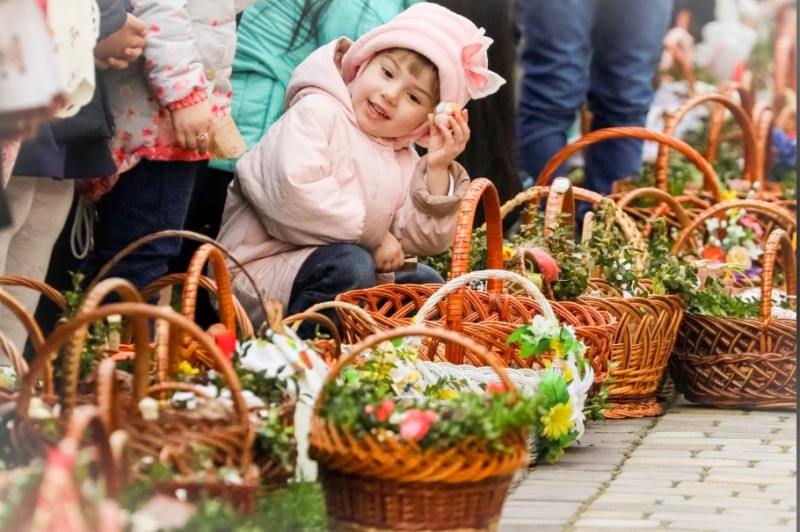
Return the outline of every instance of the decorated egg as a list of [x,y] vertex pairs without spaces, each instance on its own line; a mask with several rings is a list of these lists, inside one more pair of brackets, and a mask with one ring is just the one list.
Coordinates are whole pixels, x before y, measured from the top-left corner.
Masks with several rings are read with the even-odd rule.
[[438,125],[448,125],[448,118],[455,115],[460,112],[460,108],[456,103],[448,101],[442,101],[434,108],[434,122]]

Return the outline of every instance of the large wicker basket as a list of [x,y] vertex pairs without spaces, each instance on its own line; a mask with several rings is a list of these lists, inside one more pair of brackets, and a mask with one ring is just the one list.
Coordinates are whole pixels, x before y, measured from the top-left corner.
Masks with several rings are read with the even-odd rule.
[[[222,467],[234,468],[242,473],[243,482],[239,486],[223,483],[213,479],[164,483],[161,487],[186,489],[190,496],[205,493],[230,499],[242,510],[254,507],[259,472],[252,469],[251,454],[254,434],[240,385],[235,373],[211,338],[196,325],[169,308],[128,302],[108,304],[75,316],[51,334],[39,351],[29,373],[35,375],[49,354],[54,352],[69,339],[73,350],[79,345],[88,324],[115,314],[128,318],[133,326],[136,352],[131,390],[124,390],[116,377],[115,362],[110,358],[103,359],[98,367],[96,396],[103,421],[109,432],[123,428],[130,436],[132,458],[150,456],[179,472],[191,477],[191,464],[197,460],[193,444],[201,444],[208,449],[215,468]],[[170,391],[192,391],[202,396],[191,384],[170,381],[170,368],[174,366],[175,353],[170,353],[170,329],[189,333],[214,360],[231,392],[232,410],[225,416],[208,417],[188,411],[172,408],[166,400]],[[139,404],[147,396],[161,400],[157,420],[147,420],[140,411]],[[148,340],[148,319],[155,319],[157,332],[156,355],[154,360]],[[19,404],[27,404],[30,393],[29,388],[21,388]],[[70,404],[65,396],[64,405]]]
[[[530,296],[504,293],[502,279],[488,280],[487,290],[475,290],[465,287],[447,296],[426,318],[427,324],[462,333],[488,348],[507,367],[529,368],[534,361],[519,357],[519,347],[505,343],[511,332],[520,326],[530,323],[534,316],[542,314],[542,307]],[[346,342],[353,343],[370,335],[377,327],[384,330],[409,325],[425,303],[441,286],[435,285],[383,285],[368,289],[351,291],[338,296],[337,300],[363,307],[375,323],[368,323],[356,313],[340,312]],[[458,216],[450,278],[454,279],[467,273],[474,215],[478,202],[482,199],[486,216],[487,238],[487,269],[503,270],[502,247],[502,223],[497,191],[488,179],[479,178],[472,181],[462,201]],[[575,327],[576,336],[588,346],[586,357],[592,362],[596,378],[604,379],[607,374],[607,363],[615,325],[610,315],[573,302],[550,302],[553,312],[560,321]],[[446,360],[455,364],[463,364],[463,350],[453,344],[446,347]]]
[[[359,437],[340,427],[333,426],[320,417],[319,412],[326,398],[324,390],[317,401],[311,423],[310,456],[319,462],[331,530],[490,530],[496,527],[514,472],[528,463],[528,436],[523,430],[507,434],[507,444],[512,451],[508,454],[490,451],[480,440],[468,439],[449,449],[421,449],[418,444],[398,439],[382,441],[371,435]],[[403,337],[431,337],[455,343],[494,369],[508,391],[515,388],[493,355],[474,341],[459,334],[446,330],[415,326],[377,333],[352,348],[346,357],[342,358],[330,373],[329,380],[337,378],[342,369],[364,350],[381,342]]]
[[761,304],[760,319],[721,317],[687,312],[680,328],[675,350],[669,364],[670,373],[678,389],[691,402],[727,408],[771,409],[775,408],[796,409],[796,375],[797,367],[796,348],[797,326],[796,320],[771,318],[774,267],[779,248],[783,259],[787,293],[792,296],[796,295],[796,269],[793,249],[786,232],[777,228],[769,236],[765,250],[764,268],[761,289]]

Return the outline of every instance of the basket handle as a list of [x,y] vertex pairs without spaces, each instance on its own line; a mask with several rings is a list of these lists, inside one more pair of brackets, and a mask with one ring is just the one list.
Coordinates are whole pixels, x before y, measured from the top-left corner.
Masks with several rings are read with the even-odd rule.
[[[220,250],[224,255],[228,259],[236,265],[251,285],[255,293],[261,293],[258,285],[242,263],[224,246],[215,240],[200,233],[184,230],[164,230],[140,238],[127,246],[121,250],[104,265],[89,285],[89,289],[102,280],[119,262],[133,251],[146,244],[155,240],[172,237],[183,238],[211,245]],[[267,321],[267,311],[263,297],[260,301],[265,321]]]
[[89,433],[99,453],[99,462],[101,473],[105,479],[107,495],[113,499],[118,500],[122,490],[122,480],[115,457],[110,445],[110,435],[105,429],[101,420],[98,409],[95,405],[80,405],[74,412],[70,418],[67,426],[65,435],[59,445],[62,449],[65,447],[72,451],[77,451],[85,435]]
[[[710,192],[717,202],[721,200],[721,192],[717,176],[713,168],[703,156],[682,140],[665,134],[640,127],[615,127],[596,130],[582,137],[563,148],[552,157],[540,174],[535,185],[545,185],[565,161],[575,153],[590,145],[607,140],[623,138],[634,138],[655,141],[661,144],[665,144],[677,150],[698,167],[704,175],[704,187]],[[666,191],[666,182],[661,186],[656,185]]]
[[[646,187],[633,190],[627,193],[617,201],[617,205],[620,210],[624,210],[630,203],[637,199],[644,197],[651,197],[661,202],[657,208],[653,211],[652,218],[657,218],[664,215],[667,210],[670,210],[676,217],[682,229],[689,225],[690,219],[688,214],[681,204],[679,200],[664,191],[654,187]],[[641,234],[646,237],[650,235],[651,228],[649,221]]]
[[796,10],[792,9],[784,12],[774,47],[773,60],[773,104],[777,110],[781,108],[795,99],[788,96],[796,89],[796,64],[797,60],[796,49]]
[[[141,291],[142,298],[147,301],[158,292],[164,288],[181,284],[185,284],[187,276],[186,272],[179,272],[166,275],[155,281]],[[248,338],[254,336],[255,331],[246,312],[233,293],[231,298],[234,309],[235,321],[239,328],[241,335]],[[200,275],[198,279],[198,285],[217,297],[217,284],[215,280],[205,275]]]
[[[483,364],[492,367],[507,390],[513,393],[512,401],[516,401],[517,397],[516,389],[506,372],[493,355],[486,348],[470,338],[452,331],[426,326],[416,325],[407,327],[402,327],[376,333],[366,338],[354,346],[344,357],[339,359],[331,369],[326,379],[326,384],[334,381],[348,364],[352,363],[361,352],[385,341],[406,337],[430,337],[445,341],[451,344],[456,344],[461,348],[469,351],[477,357]],[[323,386],[314,407],[315,412],[318,417],[321,408],[327,397],[327,386]]]
[[233,296],[229,273],[225,263],[225,258],[222,252],[214,246],[206,243],[201,245],[192,256],[183,288],[181,306],[183,315],[194,322],[198,288],[205,264],[210,262],[217,284],[217,298],[219,302],[219,311],[220,321],[229,332],[235,333],[235,314],[233,302]]
[[751,199],[749,200],[734,200],[717,204],[704,211],[695,217],[691,222],[679,235],[671,251],[674,255],[678,255],[686,244],[691,241],[694,231],[700,227],[706,220],[725,212],[731,209],[740,208],[751,210],[765,214],[785,223],[793,231],[796,227],[796,219],[790,211],[784,208],[764,201]]
[[[139,303],[129,303],[125,302],[103,305],[89,312],[77,315],[54,331],[37,352],[28,375],[28,379],[38,371],[50,354],[54,352],[78,330],[89,324],[113,314],[126,316],[132,321],[142,324],[136,327],[144,334],[136,334],[137,344],[136,367],[143,365],[140,360],[147,364],[143,378],[134,373],[133,400],[136,404],[147,395],[149,384],[149,371],[150,359],[147,342],[147,318],[163,320],[188,332],[194,337],[205,351],[209,353],[217,366],[217,370],[224,376],[231,392],[236,417],[235,421],[250,430],[247,407],[242,394],[241,384],[233,369],[209,335],[188,319],[169,308]],[[27,382],[28,386],[21,388],[18,402],[20,416],[25,416],[32,392],[31,382]],[[144,347],[141,351],[139,343],[142,339]]]
[[[759,177],[754,169],[756,146],[755,133],[753,123],[745,111],[728,96],[716,93],[697,95],[686,102],[667,119],[663,133],[669,136],[673,135],[678,124],[691,109],[707,102],[716,102],[731,111],[739,124],[743,134],[745,164],[742,176],[752,182]],[[656,172],[655,179],[656,187],[667,192],[669,144],[660,143],[656,164]],[[705,188],[713,194],[716,203],[722,199],[714,193],[709,184],[710,176],[706,174]],[[717,136],[709,140],[709,144],[719,144],[719,129],[711,129],[711,134]],[[715,184],[718,191],[718,180]]]
[[295,331],[304,320],[314,320],[322,324],[330,333],[335,346],[334,358],[337,359],[340,357],[342,340],[336,325],[330,318],[317,312],[306,311],[290,316],[282,320],[282,324],[287,325],[294,324],[293,328]]
[[[7,307],[17,318],[23,325],[27,333],[33,347],[37,350],[44,342],[44,337],[40,328],[34,318],[19,301],[0,287],[0,307]],[[24,359],[20,356],[16,346],[12,346],[14,349],[9,350],[8,354],[14,364],[18,378],[24,378],[29,371],[28,366]],[[49,396],[54,393],[52,370],[52,365],[48,363],[45,369],[45,375],[44,379],[45,391]]]
[[[425,319],[444,298],[448,298],[447,306],[446,329],[460,333],[463,321],[463,288],[472,281],[494,280],[498,282],[509,281],[520,284],[523,288],[539,305],[544,316],[555,317],[550,304],[539,289],[529,279],[511,271],[501,270],[481,270],[471,272],[450,280],[439,288],[427,299],[412,319],[412,323],[424,323]],[[447,361],[458,364],[463,363],[464,351],[458,344],[448,344],[445,348]],[[453,297],[456,294],[462,295],[457,305],[453,305]]]
[[[759,102],[753,109],[753,118],[756,135],[756,146],[755,163],[759,176],[759,181],[764,185],[764,177],[768,172],[772,159],[772,150],[771,152],[772,138],[771,134],[776,122],[776,117],[774,109],[770,103],[766,102]],[[765,199],[767,192],[764,187],[760,187],[756,196],[757,199]]]
[[[503,235],[499,198],[497,191],[493,183],[485,178],[478,178],[471,181],[460,203],[457,217],[452,256],[450,278],[452,279],[467,273],[469,264],[469,253],[471,245],[474,219],[479,200],[483,203],[487,232],[487,267],[495,269],[502,269],[503,265],[502,257]],[[503,283],[493,282],[489,286],[489,291],[493,293],[501,293]]]
[[372,327],[374,332],[378,331],[379,329],[378,325],[369,313],[361,307],[357,305],[343,301],[336,300],[318,303],[308,308],[305,312],[318,312],[322,310],[334,308],[341,317],[343,312],[351,312],[359,316],[359,318]]
[[57,290],[45,282],[23,276],[0,276],[0,286],[18,286],[32,289],[39,292],[54,303],[63,311],[66,307],[66,302],[64,296]]
[[[709,133],[705,156],[708,161],[713,164],[716,160],[718,150],[722,140],[721,135],[727,109],[724,105],[717,105],[712,108],[709,120]],[[747,116],[751,117],[751,123],[755,124],[753,109],[752,95],[749,89],[745,87],[742,83],[733,81],[725,83],[720,91],[721,95],[731,97],[733,93],[738,93],[741,108]],[[757,153],[753,157],[757,157]]]
[[770,233],[765,246],[761,292],[761,304],[760,313],[761,321],[766,324],[771,320],[772,294],[775,265],[779,249],[782,253],[784,275],[786,279],[786,288],[788,296],[796,296],[796,261],[791,241],[787,233],[783,229],[777,228]]
[[551,237],[554,231],[559,225],[559,215],[563,213],[569,215],[568,222],[567,222],[572,230],[572,236],[575,237],[575,217],[576,213],[574,192],[570,180],[565,177],[557,177],[551,185],[546,206],[543,236],[547,238]]

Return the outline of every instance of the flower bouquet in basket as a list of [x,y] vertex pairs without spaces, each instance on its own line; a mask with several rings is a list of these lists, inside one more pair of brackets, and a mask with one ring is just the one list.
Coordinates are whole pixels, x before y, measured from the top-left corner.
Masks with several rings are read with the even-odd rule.
[[[549,433],[560,434],[569,424],[557,410],[547,419],[552,406],[543,417],[537,413],[546,406],[534,394],[516,388],[505,371],[485,348],[459,334],[440,329],[415,326],[377,333],[356,345],[336,365],[315,405],[310,440],[310,456],[319,462],[331,529],[338,530],[352,525],[377,529],[402,530],[482,529],[495,527],[514,472],[528,463],[528,431],[538,423],[544,423]],[[494,368],[497,377],[478,392],[454,379],[445,378],[427,384],[417,370],[416,360],[420,345],[418,337],[429,337],[458,344],[481,364]],[[569,402],[569,394],[556,394],[562,405]],[[553,373],[553,381],[564,377]]]

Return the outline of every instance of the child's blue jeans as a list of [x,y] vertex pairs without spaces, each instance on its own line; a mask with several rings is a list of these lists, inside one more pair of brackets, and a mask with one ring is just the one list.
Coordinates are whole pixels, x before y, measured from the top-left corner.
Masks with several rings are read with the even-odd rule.
[[[288,315],[299,313],[318,303],[335,300],[336,296],[350,290],[370,288],[376,285],[376,266],[370,252],[357,244],[335,243],[318,248],[308,257],[301,267],[293,284],[288,307]],[[399,284],[413,284],[444,283],[442,277],[433,269],[420,263],[415,272],[395,272],[395,282]],[[312,338],[317,324],[305,321],[299,328],[300,337]],[[338,322],[334,311],[323,311],[322,313]]]

